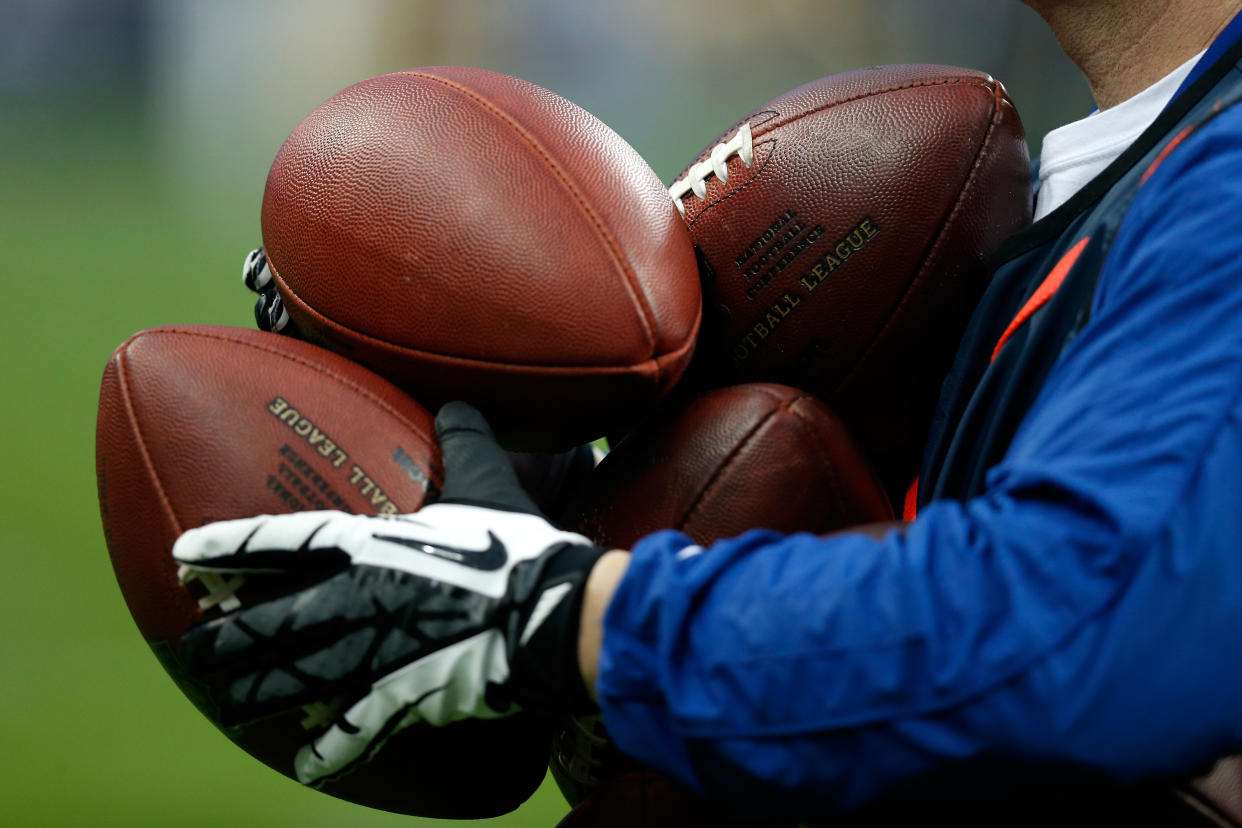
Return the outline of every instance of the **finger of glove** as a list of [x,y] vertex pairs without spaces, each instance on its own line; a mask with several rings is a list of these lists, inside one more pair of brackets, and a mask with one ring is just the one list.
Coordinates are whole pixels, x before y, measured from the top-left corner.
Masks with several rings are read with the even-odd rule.
[[425,645],[416,637],[402,632],[401,618],[390,618],[392,606],[400,606],[407,598],[399,583],[383,578],[376,584],[377,569],[362,567],[346,571],[288,594],[198,625],[185,632],[178,645],[177,656],[187,673],[206,686],[222,725],[239,724],[337,694],[343,688],[366,686],[376,677],[424,653]]
[[242,274],[244,283],[247,288],[255,292],[261,292],[272,283],[272,275],[267,260],[265,250],[262,246],[251,251],[244,260]]
[[346,549],[353,526],[352,516],[340,512],[316,511],[274,516],[267,515],[213,523],[188,530],[175,541],[172,552],[174,559],[192,569],[244,573],[306,572],[339,569],[350,561]]
[[393,734],[421,720],[439,726],[468,718],[495,718],[517,712],[514,706],[499,712],[486,705],[487,686],[507,680],[508,670],[503,637],[498,630],[490,629],[449,646],[391,673],[374,683],[370,692],[342,714],[324,734],[298,752],[295,761],[296,777],[305,784],[313,785],[367,758]]
[[440,500],[445,501],[474,503],[541,515],[537,506],[520,485],[507,453],[495,440],[490,427],[481,413],[469,404],[457,401],[445,404],[438,412],[435,423],[445,471],[445,481]]

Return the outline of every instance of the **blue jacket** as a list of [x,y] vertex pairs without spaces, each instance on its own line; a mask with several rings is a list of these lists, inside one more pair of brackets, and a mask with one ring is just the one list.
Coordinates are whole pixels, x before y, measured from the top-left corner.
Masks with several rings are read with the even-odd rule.
[[[1078,767],[1121,781],[1191,772],[1213,758],[1242,748],[1242,308],[1242,106],[1233,106],[1201,126],[1169,152],[1129,204],[1090,296],[1090,319],[1055,358],[998,460],[969,497],[930,501],[904,532],[894,530],[881,540],[850,533],[829,538],[756,532],[718,543],[702,554],[679,554],[691,542],[673,531],[640,541],[607,614],[597,690],[607,727],[621,749],[718,800],[755,814],[801,816],[860,805],[902,784],[956,767]],[[1242,37],[1241,17],[1224,32],[1195,75]]]

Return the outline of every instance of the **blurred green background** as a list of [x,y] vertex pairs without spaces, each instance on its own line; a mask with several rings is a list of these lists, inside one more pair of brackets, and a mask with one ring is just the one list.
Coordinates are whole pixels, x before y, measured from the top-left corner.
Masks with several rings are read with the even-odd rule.
[[[920,60],[983,68],[1006,81],[1025,118],[1034,148],[1047,128],[1087,112],[1088,93],[1036,17],[1014,0],[712,0],[512,0],[409,1],[255,0],[0,0],[0,338],[4,475],[0,490],[0,545],[6,565],[0,585],[0,780],[1,824],[17,826],[96,825],[437,825],[353,806],[305,789],[263,767],[225,741],[179,694],[138,636],[113,579],[99,526],[93,470],[94,423],[100,374],[112,349],[137,329],[168,323],[251,324],[250,299],[239,280],[241,259],[259,241],[258,210],[267,166],[286,134],[319,102],[347,84],[381,72],[417,65],[470,64],[507,72],[551,88],[600,116],[639,149],[665,181],[738,116],[800,82],[858,66]],[[550,827],[568,810],[553,785],[547,784],[522,810],[485,824]]]

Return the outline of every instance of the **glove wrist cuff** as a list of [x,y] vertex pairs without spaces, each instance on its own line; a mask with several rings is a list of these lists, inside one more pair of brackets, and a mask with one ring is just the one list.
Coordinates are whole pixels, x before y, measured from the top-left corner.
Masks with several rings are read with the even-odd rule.
[[514,651],[510,660],[512,672],[511,685],[515,700],[525,709],[550,715],[587,713],[597,710],[582,679],[578,655],[578,643],[582,604],[588,575],[605,550],[592,546],[568,544],[546,555],[538,579],[538,587],[525,603],[515,632]]

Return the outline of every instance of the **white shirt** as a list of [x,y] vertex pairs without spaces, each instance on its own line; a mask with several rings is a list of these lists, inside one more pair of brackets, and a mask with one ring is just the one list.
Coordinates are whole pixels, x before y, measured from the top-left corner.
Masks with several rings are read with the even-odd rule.
[[1153,123],[1205,52],[1201,52],[1158,81],[1124,102],[1102,111],[1097,110],[1084,118],[1049,132],[1043,142],[1039,173],[1039,187],[1036,200],[1035,219],[1040,219],[1064,203],[1127,149],[1139,135]]

